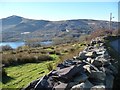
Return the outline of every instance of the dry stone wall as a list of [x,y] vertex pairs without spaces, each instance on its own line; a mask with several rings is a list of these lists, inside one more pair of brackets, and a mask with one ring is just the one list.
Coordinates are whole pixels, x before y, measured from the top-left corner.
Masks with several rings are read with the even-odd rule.
[[118,72],[116,68],[110,63],[114,61],[109,55],[105,47],[104,48],[104,43],[101,37],[97,37],[96,39],[92,40],[90,44],[81,52],[80,52],[78,56],[76,56],[69,60],[65,60],[65,61],[57,66],[56,70],[52,70],[49,74],[44,76],[41,78],[30,83],[24,90],[45,90],[104,90],[108,89],[108,90],[112,89],[113,85],[113,81],[115,76]]

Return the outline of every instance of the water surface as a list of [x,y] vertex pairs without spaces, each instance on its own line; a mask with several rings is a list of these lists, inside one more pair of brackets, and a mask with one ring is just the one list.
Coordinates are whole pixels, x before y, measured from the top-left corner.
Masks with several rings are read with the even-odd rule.
[[[18,47],[25,45],[25,42],[2,42],[1,44],[0,42],[0,46],[3,46],[8,45],[15,49]],[[52,41],[43,41],[39,43],[42,45],[51,45],[52,43]]]
[[20,46],[26,45],[25,44],[25,42],[2,42],[1,44],[0,42],[0,46],[3,46],[8,45],[15,49],[16,48]]

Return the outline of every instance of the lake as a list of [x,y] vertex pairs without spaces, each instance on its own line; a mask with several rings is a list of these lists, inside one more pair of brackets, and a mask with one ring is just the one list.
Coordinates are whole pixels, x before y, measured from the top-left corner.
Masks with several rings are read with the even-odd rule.
[[[1,44],[0,42],[0,46],[3,46],[8,45],[15,49],[20,46],[26,45],[25,44],[25,42],[2,42]],[[39,43],[42,45],[48,45],[52,44],[52,41],[43,41]]]
[[111,44],[114,49],[118,52],[120,53],[120,39],[117,40],[113,41],[112,40]]

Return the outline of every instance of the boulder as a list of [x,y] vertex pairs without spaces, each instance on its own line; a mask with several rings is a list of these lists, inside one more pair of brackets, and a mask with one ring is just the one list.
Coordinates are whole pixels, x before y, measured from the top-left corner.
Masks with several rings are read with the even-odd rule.
[[105,77],[106,77],[106,73],[103,71],[99,71],[91,70],[91,72],[88,79],[90,80],[92,84],[97,85],[104,85]]
[[97,55],[95,51],[90,51],[92,52],[88,52],[84,55],[91,58],[95,58]]
[[93,71],[92,69],[91,76],[89,77],[94,78],[96,78],[102,80],[104,80],[106,75],[105,72],[99,71]]
[[36,90],[42,89],[45,88],[45,89],[49,88],[49,84],[47,80],[48,80],[48,77],[46,75],[42,77],[37,83],[34,88]]
[[31,82],[29,85],[22,89],[23,90],[29,90],[34,89],[35,85],[39,82],[40,79],[38,79],[36,80]]
[[90,74],[91,72],[90,67],[92,66],[88,65],[84,65],[83,68],[89,72]]
[[97,54],[106,54],[107,53],[106,49],[102,48],[101,49],[100,48],[98,52],[97,50]]
[[110,74],[106,76],[105,81],[105,85],[108,90],[112,89],[113,85],[114,76]]
[[85,64],[81,65],[83,64],[79,65],[75,65],[61,69],[56,71],[58,73],[59,77],[60,78],[66,81],[68,81],[72,79],[75,75],[81,72],[82,73],[84,71],[83,66]]
[[88,51],[88,47],[85,47],[84,51]]
[[112,74],[113,76],[113,72],[109,69],[105,67],[102,67],[99,69],[107,74]]
[[110,64],[110,60],[106,59],[102,57],[96,57],[93,63],[93,65],[100,67],[101,66],[105,65],[109,65]]
[[93,59],[89,57],[85,60],[90,63],[95,59]]
[[70,90],[73,86],[80,84],[77,82],[69,82],[66,90]]
[[106,47],[103,46],[104,43],[102,42],[100,37],[97,38],[91,41],[91,44],[86,47],[82,52],[80,52],[78,56],[73,57],[73,58],[68,60],[64,60],[64,62],[58,65],[56,70],[52,70],[48,75],[46,75],[40,79],[34,81],[28,85],[25,89],[26,90],[33,90],[31,89],[38,90],[75,90],[103,90],[107,89],[109,90],[113,88],[113,84],[114,76],[118,73],[117,69],[111,64],[115,63],[108,54]]
[[97,55],[103,55],[103,54],[105,51],[98,49],[97,51],[96,49]]
[[94,47],[93,46],[89,46],[88,49],[88,51],[92,49],[94,49]]
[[82,62],[78,60],[77,61],[75,60],[69,59],[71,60],[67,59],[69,60],[66,60],[62,63],[57,65],[57,69],[62,69],[73,65],[80,64]]
[[92,61],[92,65],[93,65],[97,67],[102,67],[103,64],[102,61],[98,60],[94,60]]
[[97,43],[95,42],[97,41],[93,40],[90,42],[92,47],[93,46]]
[[104,44],[105,43],[100,43],[100,47],[102,47]]
[[111,70],[111,72],[112,70],[114,75],[115,75],[119,72],[118,71],[111,63],[110,65],[105,68],[107,68]]
[[86,81],[88,78],[88,76],[84,73],[82,74],[77,76],[72,80],[75,82],[81,83],[82,82]]
[[[88,66],[87,67],[85,65],[83,66],[85,69],[89,70],[87,69],[88,68],[90,67],[90,73],[91,73],[91,70],[99,71],[99,69],[90,63],[84,60],[83,60],[83,62],[90,66]],[[86,67],[86,68],[85,68]]]
[[[54,88],[50,90],[62,90],[60,89],[65,90],[66,89],[68,84],[66,83],[59,82],[61,83],[60,84],[54,87],[52,87]],[[44,90],[44,89],[43,88],[43,90]]]
[[85,56],[86,53],[84,52],[80,52],[79,55],[79,59],[82,60],[86,60],[87,58],[86,54]]
[[79,84],[72,87],[71,90],[90,90],[91,87],[93,87],[93,84],[87,80],[84,82]]
[[106,90],[104,85],[95,85],[97,86],[93,86],[90,90]]

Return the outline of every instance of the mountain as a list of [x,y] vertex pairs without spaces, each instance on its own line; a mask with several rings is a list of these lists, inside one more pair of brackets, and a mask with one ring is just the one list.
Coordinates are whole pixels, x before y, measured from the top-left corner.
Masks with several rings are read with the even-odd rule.
[[[24,18],[19,16],[14,15],[9,17],[0,19],[1,21],[2,19],[2,40],[5,41],[21,41],[31,39],[49,40],[52,40],[54,38],[59,38],[70,37],[74,38],[79,37],[83,34],[88,34],[96,30],[101,29],[108,29],[109,27],[109,23],[108,21],[98,20],[84,19],[68,20],[56,21],[38,20]],[[112,30],[116,30],[118,26],[117,22],[112,22]]]

